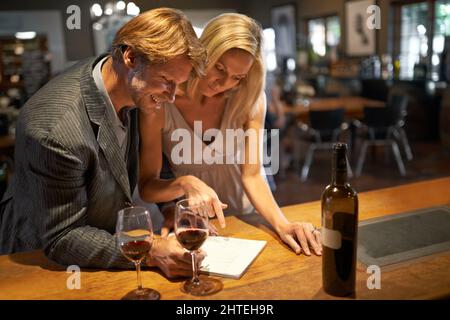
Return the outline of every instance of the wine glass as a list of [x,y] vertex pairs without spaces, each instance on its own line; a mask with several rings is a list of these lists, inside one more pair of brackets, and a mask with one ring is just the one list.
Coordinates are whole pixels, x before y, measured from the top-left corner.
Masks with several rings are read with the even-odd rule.
[[136,267],[137,273],[138,288],[126,294],[122,299],[125,300],[158,300],[160,297],[160,293],[152,289],[142,287],[140,268],[141,263],[151,249],[153,237],[153,231],[150,213],[146,208],[140,207],[131,207],[122,209],[118,213],[118,218],[116,228],[116,233],[118,244],[122,253],[126,258],[134,263]]
[[177,240],[185,249],[189,250],[192,258],[193,277],[185,282],[182,287],[182,291],[197,296],[203,296],[215,293],[221,290],[223,286],[220,280],[207,277],[199,277],[198,272],[196,255],[197,251],[202,245],[209,235],[208,218],[208,207],[203,203],[192,204],[195,202],[190,199],[185,199],[177,202],[175,212],[175,223],[174,227]]

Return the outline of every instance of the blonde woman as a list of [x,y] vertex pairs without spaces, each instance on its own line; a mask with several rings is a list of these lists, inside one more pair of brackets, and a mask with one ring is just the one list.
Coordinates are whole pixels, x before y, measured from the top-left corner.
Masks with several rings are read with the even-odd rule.
[[[317,255],[322,254],[320,233],[309,223],[288,221],[279,208],[264,177],[260,157],[261,135],[256,134],[256,140],[251,141],[251,135],[246,137],[240,151],[235,148],[226,148],[227,143],[223,138],[229,130],[252,130],[257,133],[263,126],[266,109],[266,103],[263,91],[265,74],[261,52],[262,29],[253,19],[241,14],[223,14],[211,20],[205,28],[200,40],[207,50],[208,58],[205,75],[201,77],[191,77],[177,95],[175,103],[166,103],[163,108],[153,113],[143,115],[140,120],[141,142],[139,187],[141,197],[148,202],[160,202],[172,200],[182,196],[194,197],[210,203],[216,214],[222,227],[224,227],[223,210],[228,214],[239,214],[257,211],[271,224],[281,238],[297,254],[303,252],[307,255],[311,255],[310,246]],[[166,155],[176,179],[159,179],[162,164],[162,151]],[[180,137],[189,132],[188,143],[192,147],[179,152],[173,152],[179,149],[181,141]],[[246,155],[244,163],[230,162],[230,158],[236,160],[239,151]],[[249,160],[256,151],[256,161]],[[185,155],[194,149],[193,155]]]

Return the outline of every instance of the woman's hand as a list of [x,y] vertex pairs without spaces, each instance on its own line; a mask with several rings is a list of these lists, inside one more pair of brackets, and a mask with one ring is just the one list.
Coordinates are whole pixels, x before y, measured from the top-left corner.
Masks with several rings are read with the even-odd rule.
[[219,199],[215,191],[211,188],[205,183],[201,180],[194,176],[189,175],[187,176],[182,176],[177,179],[180,186],[183,190],[186,198],[192,199],[192,201],[188,204],[193,205],[204,203],[209,207],[208,213],[209,217],[217,217],[220,225],[223,229],[226,226],[223,211],[223,209],[227,208],[227,205],[222,203]]
[[310,246],[316,255],[320,256],[322,253],[322,245],[321,234],[311,223],[301,222],[289,222],[282,225],[278,228],[277,232],[283,242],[284,242],[291,247],[293,251],[297,254],[304,252],[307,256],[311,256]]

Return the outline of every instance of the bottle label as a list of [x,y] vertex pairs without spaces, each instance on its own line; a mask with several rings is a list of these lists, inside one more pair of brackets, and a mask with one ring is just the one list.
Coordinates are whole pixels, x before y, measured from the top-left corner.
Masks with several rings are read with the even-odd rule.
[[328,229],[324,227],[322,227],[322,241],[323,245],[329,248],[336,250],[341,248],[342,244],[342,237],[340,232],[336,230]]

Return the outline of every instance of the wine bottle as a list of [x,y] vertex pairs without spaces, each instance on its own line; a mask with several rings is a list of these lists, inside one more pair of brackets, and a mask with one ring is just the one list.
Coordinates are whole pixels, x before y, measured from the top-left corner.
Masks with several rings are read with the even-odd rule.
[[356,191],[350,185],[348,181],[347,145],[343,143],[337,143],[333,145],[332,166],[332,178],[331,182],[325,189],[322,195],[321,201],[322,211],[322,239],[323,243],[322,266],[323,289],[327,293],[336,296],[346,296],[354,294],[355,290],[356,264],[357,235],[358,217],[358,200]]

